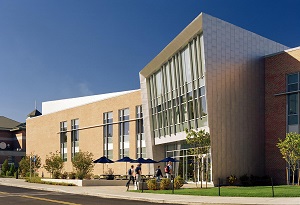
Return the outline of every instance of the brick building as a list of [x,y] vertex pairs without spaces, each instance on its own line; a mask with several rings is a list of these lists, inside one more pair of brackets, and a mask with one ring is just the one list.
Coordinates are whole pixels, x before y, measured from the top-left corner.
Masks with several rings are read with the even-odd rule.
[[26,152],[26,142],[25,144],[26,136],[26,128],[25,123],[21,123],[8,118],[3,116],[0,116],[0,164],[4,164],[2,163],[7,159],[10,164],[15,164],[15,166],[18,166],[18,163],[25,154]]
[[297,48],[289,49],[282,52],[273,54],[265,58],[265,159],[266,173],[274,178],[276,183],[285,184],[286,182],[286,164],[279,150],[276,146],[279,138],[284,139],[287,132],[295,132],[299,133],[299,87],[300,57],[300,47]]

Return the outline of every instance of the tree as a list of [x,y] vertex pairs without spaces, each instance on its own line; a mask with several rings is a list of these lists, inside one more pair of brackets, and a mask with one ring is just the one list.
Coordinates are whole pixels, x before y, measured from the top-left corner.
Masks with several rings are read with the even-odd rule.
[[22,177],[25,177],[27,174],[28,172],[30,175],[30,158],[31,160],[31,173],[36,173],[37,171],[41,166],[41,160],[40,156],[30,154],[32,155],[27,155],[24,157],[22,159],[19,163],[19,172]]
[[9,172],[9,176],[14,176],[14,174],[16,170],[15,171],[15,166],[13,162],[10,166]]
[[72,160],[72,164],[76,171],[76,174],[79,179],[83,179],[84,178],[93,171],[94,167],[93,160],[93,154],[88,152],[89,151],[85,152],[79,151],[79,152],[75,154],[74,158]]
[[45,165],[43,167],[50,173],[53,178],[59,178],[57,177],[61,175],[61,172],[64,166],[64,162],[59,152],[57,151],[54,153],[50,152],[50,156],[47,155],[45,161]]
[[[294,186],[295,174],[296,169],[297,171],[297,166],[299,162],[300,158],[300,134],[294,133],[287,133],[286,136],[285,140],[279,139],[279,143],[278,141],[277,146],[278,147],[283,157],[292,171],[293,175],[292,178],[292,182]],[[288,175],[288,167],[286,168],[287,176],[287,184],[289,184]],[[298,176],[298,186],[300,177]],[[299,173],[298,175],[300,174],[300,171]]]
[[[210,134],[204,130],[202,130],[196,131],[192,129],[190,130],[186,129],[186,135],[187,133],[186,140],[187,144],[193,145],[191,146],[193,147],[189,149],[190,153],[194,155],[197,161],[200,171],[201,175],[200,173],[201,189],[202,187],[202,176],[203,170],[204,172],[201,162],[201,157],[202,159],[203,155],[208,154],[208,153],[210,149]],[[206,185],[208,176],[207,174],[209,170],[208,166],[205,174],[206,180]],[[196,182],[196,168],[194,165],[194,178]]]
[[10,170],[9,169],[8,160],[6,159],[3,163],[1,168],[2,170],[2,174],[5,175],[6,175],[6,172]]

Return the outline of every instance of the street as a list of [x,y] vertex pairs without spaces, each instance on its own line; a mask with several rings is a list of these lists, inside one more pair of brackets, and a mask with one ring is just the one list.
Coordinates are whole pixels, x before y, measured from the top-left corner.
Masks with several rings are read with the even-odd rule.
[[146,204],[144,205],[157,204],[155,203],[137,201],[133,201],[121,199],[104,198],[92,196],[80,195],[71,194],[58,192],[53,192],[38,190],[29,189],[16,187],[6,186],[0,185],[0,204],[6,205],[10,204],[39,205],[52,205],[56,204],[77,205],[121,205],[119,204],[126,205],[137,205]]

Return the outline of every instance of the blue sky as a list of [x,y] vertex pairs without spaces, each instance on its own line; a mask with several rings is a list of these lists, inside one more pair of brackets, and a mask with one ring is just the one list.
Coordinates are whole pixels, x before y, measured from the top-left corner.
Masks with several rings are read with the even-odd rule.
[[33,109],[37,100],[37,107],[41,112],[41,103],[45,101],[135,89],[139,89],[139,71],[149,62],[179,33],[197,16],[202,12],[206,13],[278,42],[290,47],[300,46],[300,0],[275,1],[267,0],[254,0],[250,1],[230,0],[90,0],[0,0],[0,69],[1,73],[0,88],[1,97],[0,106],[0,115],[5,116],[20,122],[25,122],[27,116]]

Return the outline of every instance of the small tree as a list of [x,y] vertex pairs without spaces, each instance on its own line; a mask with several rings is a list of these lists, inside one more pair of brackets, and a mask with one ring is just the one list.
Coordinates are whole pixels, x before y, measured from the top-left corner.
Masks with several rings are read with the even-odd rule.
[[3,162],[2,166],[1,170],[2,168],[2,175],[6,175],[7,171],[9,171],[8,159],[7,161],[7,159]]
[[72,164],[76,171],[76,174],[79,179],[83,179],[84,178],[93,171],[94,166],[93,161],[93,154],[88,152],[89,151],[85,152],[79,151],[79,152],[75,154],[74,158],[72,160]]
[[57,151],[54,153],[50,152],[50,156],[47,155],[45,161],[45,165],[43,167],[50,173],[53,178],[57,178],[57,176],[60,176],[63,168],[64,166],[64,162],[59,152]]
[[31,155],[27,155],[24,157],[22,159],[19,163],[19,172],[22,177],[25,177],[27,173],[30,173],[30,158],[31,160],[31,173],[35,173],[41,166],[41,160],[40,156],[36,155],[33,155],[35,156],[34,159],[32,154]]
[[[297,166],[299,162],[300,158],[300,134],[294,133],[287,133],[286,136],[285,140],[279,139],[279,143],[278,141],[277,146],[278,147],[283,157],[289,166],[293,173],[292,180],[293,185],[294,185],[295,179],[295,171],[297,170]],[[287,177],[287,184],[289,184],[289,182],[288,177]],[[288,168],[286,169],[287,173],[287,176],[288,176],[288,172]],[[300,179],[298,175],[298,186],[299,184],[299,179]]]
[[[200,174],[201,187],[202,189],[202,177],[201,177],[203,170],[202,171],[203,168],[200,162],[200,160],[204,154],[208,154],[208,153],[210,149],[210,134],[204,130],[196,131],[192,129],[190,130],[186,129],[186,135],[187,133],[186,140],[187,144],[194,146],[189,150],[191,154],[195,155],[200,171],[201,175]],[[196,182],[196,168],[194,165],[194,178]],[[206,175],[205,173],[206,183],[208,178],[207,174],[209,169],[207,166]]]
[[10,165],[9,174],[9,176],[14,176],[14,174],[16,170],[15,171],[15,167],[14,163]]

